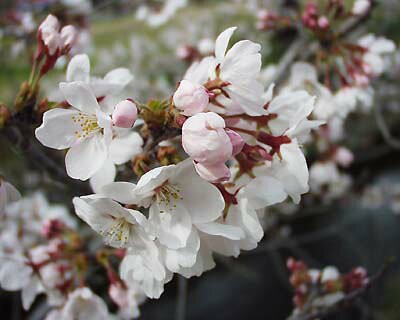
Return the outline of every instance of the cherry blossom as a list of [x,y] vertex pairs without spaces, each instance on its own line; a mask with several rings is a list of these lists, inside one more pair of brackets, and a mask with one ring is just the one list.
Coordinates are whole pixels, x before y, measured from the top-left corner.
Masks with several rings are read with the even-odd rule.
[[176,165],[172,165],[155,168],[142,176],[136,185],[125,182],[117,182],[104,187],[102,192],[106,195],[120,202],[128,204],[134,204],[146,207],[149,207],[149,222],[152,232],[157,236],[160,243],[172,249],[182,248],[186,245],[192,229],[192,224],[211,222],[220,216],[224,205],[224,201],[218,189],[198,176],[191,161],[185,161]]
[[69,148],[65,159],[66,169],[69,176],[76,179],[86,180],[102,167],[108,156],[109,148],[112,138],[112,121],[110,117],[102,111],[94,95],[91,91],[88,85],[82,82],[74,82],[70,83],[61,83],[60,88],[65,98],[73,108],[67,109],[58,108],[47,111],[44,115],[42,125],[35,132],[37,139],[44,145],[48,147],[60,150]]
[[77,215],[87,223],[97,232],[102,235],[106,244],[118,248],[141,246],[144,241],[148,241],[148,236],[145,230],[147,227],[147,221],[144,215],[138,211],[124,208],[120,205],[110,199],[95,195],[72,199]]

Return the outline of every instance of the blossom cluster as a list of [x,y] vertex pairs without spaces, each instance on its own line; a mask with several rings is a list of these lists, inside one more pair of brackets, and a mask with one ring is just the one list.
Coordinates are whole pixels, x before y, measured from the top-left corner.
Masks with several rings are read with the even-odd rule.
[[129,73],[122,69],[108,73],[102,81],[93,81],[89,75],[89,63],[86,56],[75,56],[68,66],[67,81],[60,84],[66,107],[53,109],[44,113],[42,125],[36,130],[36,137],[46,146],[57,149],[69,149],[65,157],[67,173],[73,178],[85,180],[90,178],[96,194],[73,199],[77,215],[101,235],[108,246],[126,249],[126,255],[121,263],[120,276],[126,283],[138,285],[150,298],[159,298],[165,283],[171,280],[173,273],[178,273],[186,277],[197,276],[214,267],[213,252],[237,257],[241,251],[255,248],[264,234],[258,216],[263,208],[283,201],[289,196],[298,204],[301,194],[308,192],[308,168],[299,144],[306,138],[312,128],[318,127],[323,122],[307,120],[314,108],[314,97],[301,90],[274,95],[272,85],[266,91],[258,79],[261,67],[260,45],[247,40],[237,42],[228,50],[229,41],[236,28],[229,28],[219,35],[216,41],[214,54],[192,64],[169,102],[158,107],[168,114],[165,121],[172,117],[171,129],[178,129],[176,138],[161,140],[159,146],[179,142],[189,158],[169,165],[156,166],[150,161],[136,184],[125,181],[111,183],[116,175],[114,163],[119,165],[139,155],[139,160],[146,156],[141,149],[143,141],[138,133],[130,130],[138,116],[144,120],[141,131],[167,130],[156,126],[157,111],[153,105],[142,106],[129,99],[116,103],[112,96],[116,96],[120,88],[129,81]]
[[341,274],[337,268],[333,266],[327,266],[321,270],[309,268],[303,261],[290,258],[287,261],[287,267],[291,273],[290,278],[290,282],[294,289],[295,294],[293,298],[293,302],[296,307],[293,312],[293,315],[300,314],[306,314],[323,310],[325,308],[331,307],[339,303],[345,299],[347,294],[366,287],[370,282],[367,272],[363,267],[356,267],[346,274]]

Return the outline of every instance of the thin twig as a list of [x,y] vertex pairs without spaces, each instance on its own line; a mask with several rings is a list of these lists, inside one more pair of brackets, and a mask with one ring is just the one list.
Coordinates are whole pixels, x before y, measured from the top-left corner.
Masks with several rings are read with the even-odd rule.
[[333,305],[322,310],[318,310],[307,314],[302,314],[290,317],[288,320],[310,320],[323,319],[332,314],[335,313],[341,309],[349,306],[352,302],[360,297],[364,294],[377,282],[382,278],[394,261],[394,259],[390,259],[389,261],[382,266],[380,270],[370,277],[368,284],[347,294],[344,298],[337,303]]
[[275,83],[275,85],[279,85],[283,81],[287,74],[288,70],[290,66],[295,60],[300,53],[305,47],[307,43],[307,39],[301,36],[295,40],[290,46],[278,64],[277,69],[275,73],[267,87],[269,87],[270,84]]

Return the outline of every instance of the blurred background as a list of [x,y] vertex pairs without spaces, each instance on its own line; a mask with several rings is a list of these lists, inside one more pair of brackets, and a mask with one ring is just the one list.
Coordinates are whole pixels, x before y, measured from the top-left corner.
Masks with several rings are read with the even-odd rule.
[[[256,250],[244,253],[237,259],[217,257],[218,267],[203,276],[188,280],[187,319],[285,319],[291,314],[293,291],[289,283],[286,259],[293,256],[316,268],[333,265],[343,273],[360,264],[373,274],[391,257],[398,258],[383,278],[350,307],[331,316],[326,319],[357,319],[400,320],[400,151],[396,138],[400,136],[400,53],[396,52],[396,65],[373,85],[378,89],[374,104],[380,104],[381,114],[392,138],[385,138],[379,125],[376,112],[352,113],[346,121],[346,133],[342,143],[354,153],[355,159],[351,166],[342,172],[352,183],[333,198],[311,194],[304,196],[299,207],[280,207],[265,216],[266,236]],[[261,44],[264,68],[277,63],[293,40],[291,31],[261,31],[256,28],[258,10],[285,10],[294,1],[272,0],[259,1],[253,0],[198,0],[176,1],[168,7],[165,1],[53,0],[22,1],[18,0],[0,0],[0,101],[7,105],[11,104],[23,80],[28,78],[30,71],[30,57],[34,49],[36,27],[48,13],[53,13],[65,22],[77,25],[81,28],[78,51],[86,53],[91,57],[91,74],[102,75],[114,67],[128,67],[135,77],[127,91],[139,101],[169,96],[189,65],[185,60],[188,48],[207,51],[217,35],[228,26],[240,26],[235,38],[252,40]],[[71,208],[70,198],[77,191],[59,183],[36,162],[0,135],[0,171],[25,195],[39,188],[45,191],[50,201],[62,203]],[[361,32],[370,32],[390,38],[398,45],[400,40],[400,0],[382,0],[376,2],[371,18],[363,24]],[[141,306],[142,319],[174,319],[177,298],[177,280],[166,285],[166,291],[159,300],[150,300]],[[40,312],[25,313],[21,308],[20,293],[2,292],[0,296],[1,313],[4,319],[41,319]],[[51,97],[57,94],[58,82],[64,80],[67,61],[60,61],[42,85],[42,97]],[[309,162],[313,161],[313,150],[309,150]]]

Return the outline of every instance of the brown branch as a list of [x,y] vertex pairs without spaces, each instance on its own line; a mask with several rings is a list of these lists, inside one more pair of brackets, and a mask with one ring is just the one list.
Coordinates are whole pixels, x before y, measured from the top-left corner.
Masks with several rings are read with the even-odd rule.
[[302,315],[298,315],[289,317],[288,320],[310,320],[323,319],[330,315],[337,312],[341,309],[346,308],[355,300],[359,298],[363,295],[374,285],[385,275],[389,268],[394,262],[394,258],[390,258],[373,276],[370,277],[368,284],[347,294],[344,298],[337,303],[333,305],[322,310],[318,310],[308,314]]
[[[69,177],[64,169],[64,164],[49,156],[37,143],[33,143],[30,138],[33,134],[30,128],[30,124],[23,123],[17,120],[12,122],[3,129],[0,132],[11,144],[20,150],[35,167],[49,174],[55,180],[69,187],[72,193],[86,194],[91,193],[91,190],[87,183],[76,180]],[[29,128],[27,128],[28,124]]]

